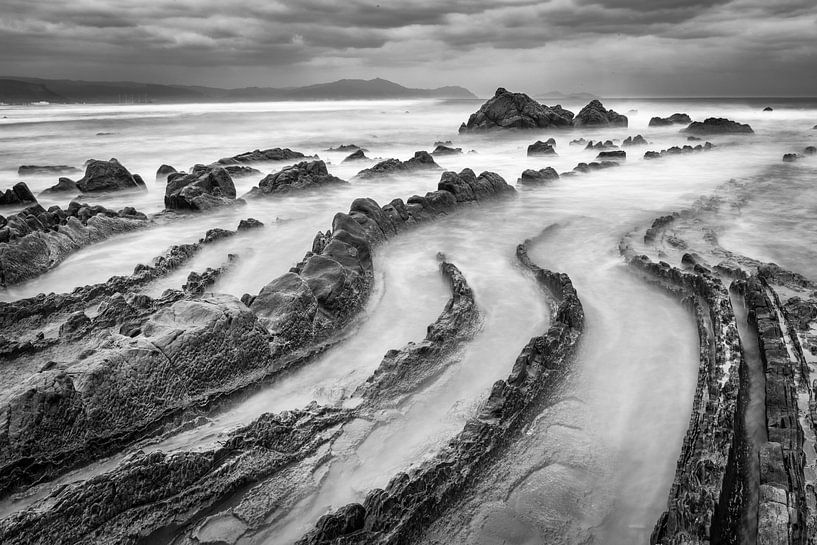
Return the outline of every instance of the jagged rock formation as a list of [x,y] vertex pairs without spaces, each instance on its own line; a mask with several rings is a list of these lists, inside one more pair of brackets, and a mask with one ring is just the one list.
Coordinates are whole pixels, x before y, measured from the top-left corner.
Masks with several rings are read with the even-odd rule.
[[702,122],[693,122],[680,132],[698,135],[737,134],[753,134],[754,132],[748,124],[743,124],[724,118],[708,118]]
[[83,333],[82,352],[55,345],[51,349],[61,351],[60,363],[43,367],[44,371],[28,376],[18,388],[7,390],[2,401],[9,426],[0,437],[0,489],[6,490],[118,449],[192,406],[199,408],[306,360],[332,342],[331,337],[348,325],[366,302],[372,281],[371,248],[416,223],[426,222],[480,200],[515,193],[512,187],[492,172],[476,177],[468,170],[444,176],[437,191],[410,198],[406,204],[398,198],[382,208],[370,199],[355,199],[348,214],[336,214],[331,233],[320,234],[302,262],[263,288],[256,296],[245,295],[241,300],[226,295],[180,296],[170,291],[160,299],[115,297],[91,324],[81,320],[64,331],[68,342],[87,325],[93,328],[94,336]]
[[611,150],[618,149],[618,147],[612,140],[600,141],[595,142],[590,139],[585,147],[585,150]]
[[369,160],[362,149],[358,149],[346,157],[342,162],[346,163],[347,162],[357,161],[362,160]]
[[251,197],[273,194],[284,194],[292,192],[316,189],[346,184],[348,182],[330,174],[324,162],[318,159],[317,161],[301,162],[271,174],[262,179],[257,187],[253,188],[246,196]]
[[661,151],[660,152],[650,151],[645,152],[644,157],[646,159],[655,159],[667,156],[692,153],[694,152],[709,151],[715,147],[714,145],[709,142],[705,142],[703,145],[699,144],[695,146],[685,145],[682,147],[675,146]]
[[129,206],[117,212],[98,205],[91,206],[72,201],[65,211],[56,205],[46,210],[38,204],[31,206],[5,219],[0,229],[0,285],[5,286],[18,283],[35,277],[55,267],[69,255],[81,248],[108,238],[115,234],[144,227],[149,223],[146,216]]
[[257,149],[253,151],[240,154],[230,157],[219,159],[218,163],[222,165],[228,165],[243,164],[255,162],[282,161],[307,158],[303,153],[286,148],[270,148],[272,149],[261,150]]
[[592,100],[577,114],[573,120],[573,125],[575,128],[594,127],[628,127],[628,118],[612,110],[606,110],[603,105],[599,100]]
[[455,148],[448,145],[442,144],[437,144],[431,155],[435,156],[454,155],[462,154],[462,148]]
[[234,203],[236,198],[235,186],[229,173],[221,167],[207,167],[196,165],[201,167],[194,170],[189,174],[183,172],[170,174],[167,178],[164,201],[167,209],[202,211]]
[[649,144],[643,136],[639,134],[634,137],[628,136],[622,143],[622,147],[626,147],[640,145],[647,145]]
[[559,174],[551,167],[547,167],[539,170],[527,169],[522,173],[520,178],[517,181],[518,184],[527,185],[540,185],[559,178]]
[[553,156],[557,155],[556,151],[554,150],[553,145],[548,142],[544,142],[537,140],[536,142],[528,146],[527,151],[527,156]]
[[18,175],[21,176],[45,175],[54,174],[72,174],[79,173],[82,171],[75,167],[67,165],[23,165],[18,168]]
[[468,122],[462,124],[459,130],[460,133],[500,129],[568,128],[572,125],[573,113],[558,106],[548,107],[540,104],[526,94],[510,92],[503,88],[498,88],[494,96],[481,106],[479,110],[470,116]]
[[406,161],[401,161],[397,159],[389,159],[382,161],[367,169],[361,171],[354,177],[360,179],[367,179],[422,170],[440,170],[440,168],[429,153],[425,151],[417,151],[412,158]]
[[30,203],[36,203],[37,199],[31,192],[27,185],[23,182],[17,182],[12,188],[6,189],[4,193],[0,193],[0,205],[8,205]]
[[534,416],[530,408],[556,388],[569,369],[573,353],[584,326],[584,313],[572,283],[566,275],[543,270],[528,259],[526,243],[517,247],[517,255],[521,263],[532,272],[538,281],[554,300],[554,318],[547,332],[533,339],[523,348],[507,380],[496,382],[480,413],[467,422],[464,429],[438,454],[407,473],[398,473],[385,488],[370,491],[363,504],[350,504],[320,518],[315,528],[299,541],[298,545],[316,545],[350,543],[384,544],[389,543],[410,543],[422,534],[430,522],[437,518],[484,472],[500,457],[505,443],[512,440]]
[[[74,183],[79,190],[84,193],[103,192],[140,189],[145,190],[145,184],[139,175],[133,175],[113,157],[110,161],[90,160],[86,163],[85,175]],[[64,189],[59,184],[49,189],[53,191],[59,191]],[[65,186],[71,184],[66,184],[61,177],[60,182]]]
[[676,124],[683,124],[687,125],[693,122],[692,121],[688,114],[682,113],[676,113],[668,117],[663,118],[655,116],[650,119],[648,126],[653,127],[670,126]]

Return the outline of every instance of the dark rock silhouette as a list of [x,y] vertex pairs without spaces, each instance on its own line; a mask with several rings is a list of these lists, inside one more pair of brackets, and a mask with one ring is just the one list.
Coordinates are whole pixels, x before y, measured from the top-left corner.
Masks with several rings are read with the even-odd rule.
[[299,159],[307,157],[303,153],[286,148],[270,148],[272,149],[261,150],[257,149],[253,151],[226,158],[219,159],[218,163],[222,165],[239,164],[243,164],[255,162],[280,161]]
[[435,156],[454,155],[462,154],[462,148],[456,147],[458,148],[451,147],[447,145],[441,144],[437,144],[431,155]]
[[621,160],[626,159],[626,152],[623,150],[615,150],[613,151],[602,151],[597,155],[596,159],[601,160]]
[[755,133],[748,124],[743,124],[724,118],[708,118],[703,122],[694,122],[680,132],[682,132],[700,135],[731,134],[750,134]]
[[573,120],[573,126],[577,128],[592,127],[628,127],[628,118],[612,110],[607,110],[599,100],[594,100],[589,103],[577,114]]
[[324,162],[320,160],[314,161],[304,161],[288,167],[267,176],[260,181],[258,186],[254,188],[248,193],[246,197],[254,197],[272,194],[283,194],[298,191],[309,190],[347,183],[346,181],[332,175],[328,171]]
[[203,211],[235,202],[236,194],[235,186],[230,175],[223,167],[205,167],[201,165],[189,174],[182,172],[169,175],[165,192],[165,205],[167,209]]
[[676,124],[690,124],[692,121],[688,114],[682,113],[675,113],[668,117],[663,118],[655,116],[651,118],[648,125],[651,127],[670,126]]
[[369,160],[362,149],[358,149],[349,155],[345,158],[344,158],[343,162],[350,162],[362,160]]
[[527,156],[553,156],[558,155],[554,149],[552,144],[545,142],[537,141],[527,147]]
[[639,145],[648,145],[648,142],[640,134],[634,137],[628,136],[622,143],[622,147],[634,146]]
[[366,179],[421,170],[440,170],[440,168],[429,153],[425,151],[417,151],[412,158],[406,161],[401,161],[397,159],[389,159],[382,161],[367,169],[362,170],[354,177],[362,179]]
[[65,177],[61,177],[55,185],[43,190],[42,194],[47,194],[67,192],[75,192],[79,193],[80,190],[75,181]]
[[156,180],[166,182],[169,175],[178,172],[175,168],[171,166],[166,164],[162,164],[157,170],[156,175]]
[[539,170],[527,169],[522,173],[520,178],[516,182],[523,185],[540,185],[553,180],[559,179],[559,174],[551,167],[547,167]]
[[769,112],[773,111],[773,108],[768,106],[763,109],[764,112]]
[[90,160],[86,163],[85,175],[74,183],[82,193],[107,192],[125,190],[146,189],[144,181],[137,175],[132,174],[114,158],[108,161]]
[[32,203],[36,203],[38,201],[24,182],[19,182],[9,189],[6,189],[4,193],[0,193],[0,205],[6,205]]
[[471,115],[467,123],[463,123],[459,129],[459,133],[497,129],[569,128],[573,117],[573,113],[558,106],[548,107],[540,104],[524,93],[512,93],[503,88],[498,88],[494,96],[490,99],[475,113]]

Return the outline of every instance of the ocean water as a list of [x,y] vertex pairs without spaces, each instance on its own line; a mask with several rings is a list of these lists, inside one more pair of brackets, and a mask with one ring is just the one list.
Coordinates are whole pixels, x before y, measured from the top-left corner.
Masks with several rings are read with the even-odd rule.
[[[342,144],[357,143],[373,158],[409,158],[417,150],[432,150],[435,141],[450,140],[465,153],[436,159],[445,170],[495,171],[513,184],[524,169],[551,166],[561,173],[597,155],[569,143],[571,139],[618,139],[643,134],[650,146],[627,148],[628,158],[620,167],[562,179],[537,187],[520,187],[517,199],[475,208],[401,235],[376,251],[376,287],[362,324],[351,339],[309,366],[194,429],[154,447],[168,450],[201,448],[262,413],[301,407],[313,400],[336,405],[374,370],[386,350],[420,339],[449,298],[436,267],[435,254],[441,250],[464,272],[485,315],[485,325],[458,362],[383,422],[375,435],[338,456],[326,487],[279,521],[272,542],[297,537],[328,509],[361,500],[369,488],[385,485],[391,476],[432,455],[475,413],[494,381],[507,375],[526,340],[548,327],[547,301],[530,277],[515,264],[514,250],[517,243],[549,230],[530,252],[538,265],[570,274],[587,313],[587,328],[571,385],[582,404],[568,424],[606,455],[604,464],[585,466],[581,478],[540,473],[513,494],[506,515],[529,529],[522,533],[476,531],[473,543],[536,543],[551,530],[538,512],[588,521],[583,531],[596,543],[619,542],[621,527],[640,529],[643,542],[664,507],[689,413],[697,374],[697,335],[689,314],[673,300],[649,288],[626,272],[616,246],[622,236],[656,217],[683,208],[732,179],[744,183],[750,194],[739,215],[718,234],[723,247],[760,259],[773,261],[816,280],[817,156],[782,164],[781,155],[817,144],[817,102],[804,100],[605,100],[605,106],[630,116],[630,128],[459,136],[456,129],[479,105],[480,101],[386,101],[172,105],[3,107],[0,111],[0,190],[12,185],[22,164],[65,164],[81,167],[88,158],[114,158],[146,180],[149,191],[81,198],[86,202],[118,208],[129,205],[150,214],[162,211],[164,184],[155,181],[155,171],[163,162],[181,169],[258,148],[287,147],[324,159],[332,173],[346,180],[371,163],[341,163],[346,154],[324,150]],[[330,228],[332,216],[363,195],[382,203],[435,189],[440,172],[423,172],[385,179],[358,181],[324,192],[248,201],[247,205],[157,222],[152,228],[119,236],[82,250],[42,277],[0,292],[2,300],[70,289],[131,271],[175,243],[195,241],[212,227],[234,228],[241,218],[254,217],[266,226],[210,247],[182,270],[145,288],[151,295],[183,284],[188,272],[223,263],[230,252],[239,255],[238,263],[213,289],[235,295],[253,293],[297,262],[309,247],[316,231]],[[688,143],[677,127],[649,128],[649,118],[684,111],[697,121],[716,115],[752,125],[755,136],[710,136],[714,151],[646,161],[642,153]],[[559,460],[573,460],[585,446],[554,431],[535,436],[542,451]],[[551,498],[605,497],[580,517]],[[557,157],[526,157],[528,144],[555,137]],[[255,165],[263,174],[235,180],[240,196],[263,177],[289,163]],[[35,194],[56,182],[54,175],[23,178]],[[116,460],[74,472],[63,481],[82,479],[108,469]],[[4,513],[22,508],[39,495],[2,504]],[[42,205],[66,205],[72,196],[43,198]],[[577,112],[583,104],[562,104]]]

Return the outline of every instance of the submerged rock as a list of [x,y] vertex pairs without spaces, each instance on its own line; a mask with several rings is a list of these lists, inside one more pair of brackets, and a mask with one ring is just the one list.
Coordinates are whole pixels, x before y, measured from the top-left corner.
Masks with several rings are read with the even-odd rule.
[[361,171],[354,177],[362,179],[366,179],[421,170],[441,170],[441,167],[436,163],[431,155],[425,151],[417,151],[412,158],[406,161],[401,161],[397,159],[387,159],[376,164],[372,167]]
[[570,142],[569,145],[572,146],[577,145],[581,146],[585,146],[588,142],[583,138],[578,138],[580,139],[575,139]]
[[459,133],[497,129],[569,128],[573,117],[573,113],[558,106],[548,107],[541,104],[523,93],[512,93],[503,88],[498,88],[494,96],[481,106],[477,112],[471,115],[467,123],[463,123],[459,129]]
[[18,168],[18,175],[23,176],[27,176],[47,174],[73,174],[82,172],[81,170],[75,167],[66,165],[23,165]]
[[539,185],[554,180],[559,179],[559,174],[551,167],[547,167],[539,170],[527,169],[522,173],[520,178],[516,182],[523,185]]
[[813,146],[808,146],[804,148],[804,154],[807,155],[812,155],[817,154],[817,147]]
[[785,162],[793,162],[800,158],[800,156],[796,153],[786,153],[785,155],[784,153],[782,160]]
[[324,161],[317,160],[315,161],[304,161],[288,167],[267,176],[260,181],[258,186],[252,189],[246,196],[251,197],[270,194],[282,194],[297,191],[307,190],[338,185],[347,184],[346,181],[332,175],[328,171]]
[[527,156],[551,156],[558,155],[554,149],[552,144],[548,143],[551,141],[546,142],[538,141],[528,146],[527,151]]
[[768,106],[763,109],[764,112],[769,112],[773,111],[773,108]]
[[628,127],[628,118],[612,110],[606,110],[603,105],[599,100],[592,100],[577,114],[573,120],[573,126],[577,128],[592,127]]
[[703,122],[693,122],[687,127],[680,132],[703,135],[714,134],[750,134],[755,133],[748,124],[743,124],[724,118],[708,118]]
[[600,160],[610,159],[615,160],[621,160],[626,159],[626,152],[623,150],[615,150],[613,151],[603,151],[598,154],[596,158]]
[[661,126],[670,126],[676,124],[688,124],[692,123],[692,120],[688,114],[684,113],[675,113],[668,117],[663,118],[655,116],[650,119],[648,126],[652,127]]
[[200,211],[222,206],[235,202],[236,194],[235,186],[229,174],[223,167],[205,167],[204,170],[198,169],[189,174],[183,173],[177,173],[169,175],[165,193],[165,205],[167,209]]
[[35,203],[38,201],[24,182],[19,182],[9,189],[6,189],[4,193],[0,193],[0,205],[6,205],[30,203]]
[[588,141],[586,147],[585,145],[585,150],[614,150],[619,148],[615,145],[613,141],[609,139],[605,141],[599,141],[595,142],[595,144],[593,140]]
[[345,145],[340,145],[334,148],[331,147],[325,150],[331,152],[352,152],[360,150],[364,152],[369,151],[354,144],[343,144]]

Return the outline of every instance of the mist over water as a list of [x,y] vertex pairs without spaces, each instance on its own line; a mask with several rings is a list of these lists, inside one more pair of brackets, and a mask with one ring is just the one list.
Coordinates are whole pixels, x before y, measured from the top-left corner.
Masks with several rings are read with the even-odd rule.
[[[180,170],[258,148],[286,147],[325,159],[331,173],[352,183],[325,192],[256,200],[206,213],[160,217],[151,228],[118,236],[81,250],[43,276],[0,293],[3,301],[70,289],[130,272],[174,244],[197,241],[211,227],[234,229],[241,218],[254,217],[266,226],[212,245],[177,272],[144,288],[151,296],[182,285],[190,271],[223,264],[232,253],[239,259],[212,289],[237,296],[254,293],[300,260],[318,230],[329,230],[334,213],[347,210],[355,197],[373,197],[379,204],[436,189],[440,171],[363,181],[349,180],[369,163],[341,163],[346,154],[325,149],[350,142],[366,148],[368,157],[406,159],[438,140],[450,140],[465,153],[434,158],[445,170],[495,171],[513,184],[524,169],[551,166],[562,173],[598,154],[567,143],[575,138],[608,140],[643,134],[650,146],[627,148],[628,159],[620,167],[564,178],[540,187],[519,187],[518,198],[468,209],[402,234],[376,250],[374,292],[353,335],[309,364],[208,418],[207,423],[148,447],[168,451],[201,449],[264,413],[300,408],[312,401],[341,407],[377,366],[387,350],[421,339],[450,296],[434,257],[440,250],[463,272],[485,317],[483,328],[441,375],[377,420],[349,427],[314,493],[280,516],[257,543],[292,543],[326,511],[364,498],[367,491],[436,453],[478,409],[495,381],[506,377],[525,342],[547,329],[550,313],[545,294],[516,263],[515,245],[532,237],[531,258],[542,267],[570,275],[586,312],[586,332],[561,402],[544,409],[516,454],[532,470],[524,480],[501,490],[503,508],[485,507],[473,517],[467,542],[487,544],[560,543],[645,543],[665,504],[690,411],[697,375],[698,338],[693,319],[674,299],[648,286],[625,269],[616,246],[623,235],[661,215],[682,209],[731,179],[744,183],[750,197],[718,235],[723,247],[763,260],[773,261],[816,280],[817,156],[785,165],[780,156],[817,143],[817,105],[804,102],[775,105],[775,112],[762,112],[762,105],[727,100],[685,101],[611,100],[604,105],[629,116],[630,128],[459,136],[456,128],[480,105],[478,101],[412,101],[179,105],[3,107],[0,122],[0,189],[16,183],[19,164],[67,164],[81,168],[85,160],[114,158],[146,180],[148,192],[82,197],[81,201],[116,208],[131,206],[149,214],[163,210],[164,183],[154,182],[156,168],[165,162]],[[715,150],[646,161],[642,153],[688,143],[677,127],[647,128],[650,116],[686,112],[696,121],[715,115],[751,124],[755,136],[711,136]],[[239,197],[266,175],[290,163],[253,165],[263,174],[235,179]],[[526,157],[528,144],[555,137],[557,157]],[[108,470],[122,456],[57,480],[68,482]],[[23,178],[35,194],[57,182],[54,176]],[[49,196],[41,204],[66,206],[73,196]],[[576,112],[584,104],[562,104]],[[28,499],[6,509],[22,508]]]

